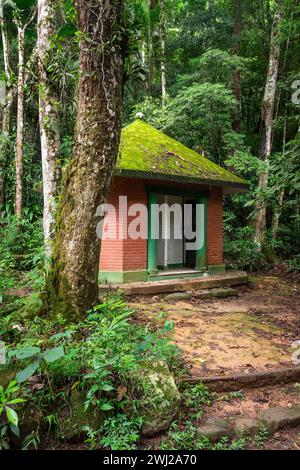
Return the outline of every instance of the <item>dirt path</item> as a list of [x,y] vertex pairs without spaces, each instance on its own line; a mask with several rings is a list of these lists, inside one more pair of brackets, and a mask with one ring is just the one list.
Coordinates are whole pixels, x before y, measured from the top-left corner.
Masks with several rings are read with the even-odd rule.
[[292,366],[293,342],[300,339],[300,316],[299,295],[300,287],[299,283],[284,280],[277,277],[263,276],[254,276],[252,282],[252,288],[241,288],[238,293],[238,297],[227,299],[178,301],[173,303],[167,302],[161,297],[133,298],[132,305],[136,310],[140,318],[149,319],[156,324],[162,324],[165,319],[174,321],[174,342],[182,351],[184,361],[193,373],[204,375],[225,374],[240,372],[250,372],[256,370],[266,370],[286,366]]

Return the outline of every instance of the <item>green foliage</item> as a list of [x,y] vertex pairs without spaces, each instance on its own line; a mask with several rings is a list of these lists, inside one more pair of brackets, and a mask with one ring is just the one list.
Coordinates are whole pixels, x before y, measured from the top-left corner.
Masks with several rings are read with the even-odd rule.
[[190,421],[185,424],[185,426],[181,426],[177,423],[172,424],[168,433],[167,439],[164,440],[160,447],[161,450],[195,450],[196,430],[196,426]]
[[226,136],[234,133],[231,129],[232,114],[236,104],[235,99],[231,91],[227,89],[221,84],[202,83],[204,84],[194,84],[187,88],[183,89],[169,105],[173,116],[171,124],[168,128],[170,134],[191,148],[197,148],[202,147],[209,158],[218,163],[223,162],[225,158],[224,149]]
[[268,439],[270,437],[270,433],[267,427],[266,426],[262,426],[259,430],[257,434],[253,437],[252,441],[254,445],[258,448],[264,447],[265,443]]
[[207,387],[202,384],[194,384],[196,385],[187,386],[183,391],[183,406],[189,410],[189,417],[193,416],[195,418],[199,418],[202,412],[201,410],[201,406],[206,405],[211,405],[212,401],[212,395],[207,388]]
[[253,239],[253,230],[249,227],[236,229],[231,235],[230,239],[226,233],[224,239],[224,254],[227,267],[234,269],[239,269],[251,271],[266,267],[267,265],[264,254],[259,251],[256,244]]
[[100,449],[100,448],[109,449],[113,451],[129,450],[133,450],[137,449],[137,444],[140,438],[140,432],[142,421],[140,417],[130,417],[122,413],[117,414],[117,415],[107,418],[104,422],[100,430],[96,431],[88,427],[84,428],[88,436],[86,442],[91,450]]
[[[57,411],[65,404],[65,396],[62,396],[61,388],[79,388],[86,396],[83,411],[96,409],[105,415],[105,423],[99,433],[92,429],[86,429],[88,436],[88,442],[91,447],[99,446],[120,449],[135,448],[139,435],[141,420],[136,412],[135,401],[131,393],[129,378],[144,360],[165,360],[173,370],[177,371],[180,364],[180,355],[176,347],[171,343],[170,332],[171,325],[167,323],[159,332],[152,331],[148,325],[139,324],[133,317],[134,313],[119,296],[112,295],[89,312],[86,320],[75,323],[68,323],[60,316],[52,321],[37,317],[31,320],[22,319],[22,335],[11,336],[7,356],[10,363],[16,363],[22,367],[24,361],[27,367],[17,374],[17,379],[25,386],[28,379],[34,374],[41,386],[29,397],[33,402],[37,401],[39,410],[43,410],[44,417],[54,429],[60,426],[59,420],[52,410],[54,402]],[[0,332],[9,328],[3,318],[0,322]]]
[[[33,221],[30,212],[21,222],[8,212],[6,212],[2,219],[0,217],[0,305],[5,299],[5,294],[8,289],[12,289],[15,285],[20,283],[17,272],[19,270],[27,270],[33,267],[36,259],[36,250],[42,245],[42,233],[40,221]],[[6,207],[7,211],[9,211],[9,207]]]
[[225,437],[220,439],[220,441],[214,444],[211,443],[208,438],[202,437],[198,440],[197,445],[197,450],[213,450],[222,451],[226,450],[229,451],[244,450],[247,443],[246,439],[242,438],[241,439],[233,440],[231,443],[229,439]]
[[299,273],[300,271],[300,255],[296,255],[295,257],[288,262],[288,268],[290,272],[295,272]]
[[130,418],[124,414],[119,414],[115,416],[107,419],[104,423],[101,430],[102,435],[100,441],[101,446],[112,450],[133,450],[137,448],[137,443],[140,437],[140,432],[142,421],[139,417],[134,418]]
[[16,379],[18,383],[24,382],[34,375],[41,365],[43,361],[50,364],[63,357],[64,355],[64,350],[62,346],[50,349],[46,349],[43,353],[39,347],[28,347],[30,346],[10,351],[9,356],[17,360],[22,361],[28,359],[34,360],[26,368],[22,370],[16,375]]
[[9,430],[19,438],[19,426],[18,428],[19,418],[17,412],[14,410],[15,406],[26,401],[18,397],[20,390],[20,388],[16,381],[11,381],[6,389],[0,384],[0,450],[7,449],[9,448],[9,441],[8,432]]

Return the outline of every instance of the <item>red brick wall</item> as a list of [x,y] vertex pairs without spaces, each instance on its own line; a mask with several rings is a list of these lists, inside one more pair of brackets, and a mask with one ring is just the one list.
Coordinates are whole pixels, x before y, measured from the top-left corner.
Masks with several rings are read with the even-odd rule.
[[[117,238],[116,240],[103,240],[101,244],[100,267],[100,271],[123,271],[123,242]],[[120,187],[114,178],[109,196],[107,202],[112,205],[118,210],[119,199],[119,195]],[[110,214],[105,217],[105,221],[111,229],[113,228],[114,218],[113,214],[108,213]],[[118,234],[119,227],[118,218],[118,214],[116,211],[116,222],[117,236]],[[112,230],[110,230],[110,234],[112,238],[114,238],[114,234]]]
[[[117,240],[103,240],[101,249],[100,266],[100,271],[112,271],[112,272],[136,270],[147,270],[147,240],[141,239],[133,240],[128,237],[124,240],[119,240],[119,232],[122,233],[119,224],[119,214],[117,211]],[[147,194],[145,188],[145,183],[142,179],[137,179],[114,177],[113,184],[107,202],[113,205],[118,211],[119,205],[119,196],[123,196],[127,195],[128,207],[134,204],[144,204],[147,208]],[[138,215],[127,218],[127,226],[130,224],[131,220],[135,219]],[[145,222],[146,226],[148,222],[146,218]],[[109,217],[106,218],[107,222],[109,222]]]
[[223,197],[222,188],[213,187],[209,192],[207,211],[207,265],[223,265],[223,238],[222,223],[223,201]]
[[[119,240],[119,215],[117,211],[116,217],[117,235],[117,240],[103,240],[101,249],[100,266],[100,271],[110,271],[114,272],[122,271],[147,270],[147,240],[140,239],[134,240],[128,238],[124,240]],[[170,185],[182,188],[197,189],[198,191],[202,189],[208,192],[207,223],[207,265],[223,265],[222,217],[222,209],[223,205],[222,188],[203,186],[193,184],[189,185],[156,181],[147,181],[147,184],[156,184],[159,186]],[[147,205],[147,193],[145,189],[145,181],[140,179],[115,177],[113,183],[107,202],[113,205],[118,211],[119,203],[119,195],[127,195],[128,199],[128,206],[138,203]],[[136,217],[128,217],[128,224]],[[105,219],[109,222],[109,218]]]

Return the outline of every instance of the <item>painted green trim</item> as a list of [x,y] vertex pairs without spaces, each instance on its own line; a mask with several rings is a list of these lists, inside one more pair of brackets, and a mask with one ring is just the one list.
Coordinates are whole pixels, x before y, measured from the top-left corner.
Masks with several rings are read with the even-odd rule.
[[209,274],[213,275],[224,274],[225,272],[225,265],[210,265],[212,266],[208,266],[208,270]]
[[197,238],[199,237],[201,241],[201,233],[203,236],[203,246],[198,250],[196,250],[196,264],[195,269],[199,269],[203,268],[207,266],[207,197],[201,197],[197,199],[197,204],[205,206],[204,207],[204,222],[203,227],[201,223],[197,227]]
[[157,273],[157,237],[152,239],[152,233],[156,233],[157,230],[158,232],[156,213],[153,206],[157,203],[157,195],[153,193],[149,193],[148,198],[148,247],[147,254],[147,268],[149,273]]
[[185,273],[179,274],[181,273],[176,273],[168,275],[168,274],[161,276],[163,275],[149,275],[148,279],[150,282],[165,281],[163,280],[189,279],[198,278],[203,276],[204,272],[206,272],[206,268],[201,270],[196,271],[198,272],[190,273]]
[[162,270],[163,271],[172,269],[181,268],[185,268],[185,264],[183,263],[176,263],[172,264],[168,264],[167,266],[163,266],[159,265],[158,268],[158,270]]
[[99,273],[99,282],[102,283],[107,283],[120,284],[134,282],[144,282],[148,280],[148,272],[146,271],[131,271],[115,272],[103,271]]
[[146,183],[145,188],[148,193],[153,193],[163,195],[174,195],[190,197],[198,198],[199,197],[207,197],[208,193],[205,191],[201,191],[193,189],[183,188],[174,187],[165,185],[166,186],[152,185],[147,184]]

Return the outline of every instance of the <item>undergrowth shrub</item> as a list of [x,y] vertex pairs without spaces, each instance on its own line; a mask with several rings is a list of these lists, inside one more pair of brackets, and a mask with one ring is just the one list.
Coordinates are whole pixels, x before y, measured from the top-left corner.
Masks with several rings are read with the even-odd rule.
[[233,233],[230,234],[230,238],[226,233],[224,236],[224,255],[226,266],[231,269],[240,269],[250,271],[266,268],[267,266],[267,262],[264,253],[259,251],[256,244],[253,239],[253,230],[249,227],[237,228]]
[[[158,360],[166,361],[173,371],[180,370],[180,352],[172,343],[170,335],[170,326],[154,332],[149,325],[141,323],[133,316],[133,311],[119,295],[111,295],[87,314],[87,318],[79,322],[69,323],[60,315],[53,321],[39,317],[29,321],[20,317],[17,324],[22,331],[22,335],[17,329],[15,334],[9,331],[7,322],[0,318],[0,335],[7,344],[7,358],[11,364],[19,364],[22,371],[17,376],[28,393],[29,407],[33,403],[55,427],[59,427],[59,419],[51,411],[52,406],[59,410],[74,388],[84,394],[85,398],[82,411],[96,409],[107,415],[99,435],[93,430],[87,428],[88,444],[92,447],[105,447],[112,446],[116,449],[136,448],[141,422],[137,412],[131,386],[132,370],[137,369],[145,360],[152,362]],[[33,374],[35,378],[33,383],[38,383],[38,389],[32,390],[29,380]],[[13,323],[18,320],[14,316]]]

